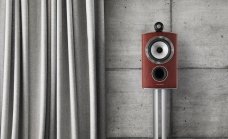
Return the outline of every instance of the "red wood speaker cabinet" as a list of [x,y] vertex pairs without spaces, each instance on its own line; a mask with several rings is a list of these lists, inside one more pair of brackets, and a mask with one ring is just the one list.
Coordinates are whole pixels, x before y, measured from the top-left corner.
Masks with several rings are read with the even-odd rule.
[[160,22],[158,22],[154,25],[156,32],[147,33],[142,35],[142,87],[145,88],[177,88],[178,75],[177,60],[177,36],[175,33],[167,32],[162,32],[163,28],[163,24]]

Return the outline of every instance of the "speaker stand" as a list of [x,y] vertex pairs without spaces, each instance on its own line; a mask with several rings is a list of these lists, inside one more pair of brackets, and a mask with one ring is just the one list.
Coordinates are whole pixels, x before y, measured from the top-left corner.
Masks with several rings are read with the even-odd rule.
[[153,106],[153,139],[167,139],[169,135],[170,127],[170,91],[167,89],[154,89]]

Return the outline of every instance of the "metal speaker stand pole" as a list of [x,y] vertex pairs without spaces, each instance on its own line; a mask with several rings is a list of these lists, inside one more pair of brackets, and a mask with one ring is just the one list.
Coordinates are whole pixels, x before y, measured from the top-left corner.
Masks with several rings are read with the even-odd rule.
[[154,96],[153,100],[154,105],[153,106],[154,111],[153,112],[153,135],[154,139],[167,139],[169,135],[170,123],[170,91],[167,89],[154,89]]

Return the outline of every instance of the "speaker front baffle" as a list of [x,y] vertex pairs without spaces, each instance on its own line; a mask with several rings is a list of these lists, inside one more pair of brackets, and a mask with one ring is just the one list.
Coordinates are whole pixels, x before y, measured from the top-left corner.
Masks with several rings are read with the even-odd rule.
[[164,25],[160,22],[156,22],[154,26],[155,32],[146,33],[142,35],[142,88],[149,88],[153,89],[154,98],[153,99],[153,135],[154,139],[167,139],[169,135],[170,126],[170,94],[169,89],[176,89],[178,84],[177,81],[178,81],[177,54],[177,36],[175,33],[167,32],[163,32]]

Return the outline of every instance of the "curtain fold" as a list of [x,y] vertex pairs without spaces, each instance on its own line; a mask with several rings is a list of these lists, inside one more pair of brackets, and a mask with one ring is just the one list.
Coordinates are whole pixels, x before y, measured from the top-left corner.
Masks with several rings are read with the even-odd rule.
[[105,71],[104,16],[104,5],[103,0],[96,1],[92,0],[80,1],[82,0],[43,0],[39,1],[35,0],[0,0],[0,19],[3,20],[0,24],[0,54],[1,58],[0,63],[0,93],[0,112],[1,122],[0,133],[1,139],[106,139],[105,114]]
[[94,1],[92,0],[86,0],[86,10],[87,28],[88,47],[88,53],[89,77],[89,82],[90,100],[90,139],[97,139],[97,110],[96,103],[97,105],[97,100],[96,93],[97,95],[96,84],[96,64],[95,45],[95,16],[94,11],[95,13],[95,8]]
[[57,41],[57,12],[57,4],[56,0],[51,0],[51,29],[50,33],[51,37],[51,77],[50,86],[51,84],[50,90],[51,94],[50,101],[50,119],[51,119],[49,123],[49,138],[52,139],[56,139],[56,77],[57,65],[56,67],[57,59],[56,61],[57,51],[56,47]]
[[[21,97],[22,101],[22,115],[21,113],[22,121],[22,127],[19,127],[23,130],[21,131],[22,135],[22,138],[25,139],[29,139],[29,88],[29,52],[28,43],[29,39],[28,32],[28,25],[29,27],[28,20],[28,1],[26,0],[19,0],[21,6],[21,8],[19,4],[18,6],[20,10],[17,14],[19,15],[18,16],[18,18],[21,17],[21,29],[22,33],[21,37],[22,43],[21,41],[22,47],[20,48],[22,48],[21,52],[23,53],[21,55],[22,59],[22,81],[22,92],[23,92]],[[21,13],[21,15],[18,14],[19,13]],[[15,17],[16,19],[16,15],[15,13]],[[16,11],[15,12],[16,14]]]
[[57,87],[56,91],[57,105],[57,139],[61,139],[62,135],[60,134],[62,133],[61,130],[62,130],[61,125],[61,104],[61,92],[62,84],[61,79],[62,81],[62,76],[61,69],[62,71],[61,65],[63,65],[62,62],[62,57],[61,52],[62,52],[64,48],[62,48],[62,34],[63,30],[62,21],[62,0],[57,0]]
[[12,126],[11,139],[18,139],[19,119],[20,99],[20,86],[21,82],[20,73],[21,68],[20,57],[21,46],[20,35],[20,5],[19,0],[15,0],[15,17],[14,40],[14,84],[13,89],[14,87],[13,96],[13,113]]
[[40,56],[40,88],[40,107],[39,116],[40,114],[39,126],[38,135],[38,139],[43,139],[45,136],[45,130],[46,114],[46,110],[47,102],[46,104],[47,95],[48,91],[47,93],[47,79],[48,73],[47,75],[47,70],[48,48],[48,29],[47,14],[48,16],[47,7],[47,1],[45,0],[41,0],[41,28],[40,37],[41,35],[40,44],[41,51]]
[[12,18],[13,2],[12,0],[8,0],[7,2],[6,0],[5,10],[6,8],[5,15],[5,38],[4,57],[4,62],[3,81],[3,85],[2,98],[2,102],[1,129],[1,139],[6,139],[10,138],[9,134],[10,130],[9,131],[10,126],[9,125],[11,120],[10,119],[10,95],[12,94],[11,92],[12,90],[10,89],[11,85],[11,65],[11,61],[12,41],[11,43],[12,35]]
[[78,139],[78,106],[77,101],[76,86],[77,88],[76,81],[76,72],[74,59],[75,59],[74,41],[74,37],[73,20],[73,11],[72,7],[73,5],[72,0],[66,0],[67,14],[67,27],[68,45],[68,52],[69,70],[69,76],[70,100],[70,110],[71,128],[71,137],[74,139]]
[[97,79],[98,83],[97,88],[97,95],[98,95],[97,99],[98,109],[97,114],[98,112],[98,119],[97,117],[98,123],[98,131],[99,139],[106,139],[106,114],[105,107],[106,103],[105,86],[105,30],[104,25],[105,27],[104,18],[104,0],[99,0],[95,2],[95,15],[96,13],[95,20],[95,36],[96,56],[96,62],[98,66],[96,67],[97,73]]

